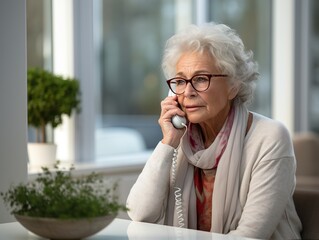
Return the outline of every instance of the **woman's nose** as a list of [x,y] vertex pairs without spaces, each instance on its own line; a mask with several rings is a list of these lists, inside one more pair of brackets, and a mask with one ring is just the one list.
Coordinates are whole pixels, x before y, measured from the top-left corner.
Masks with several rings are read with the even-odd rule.
[[189,97],[194,96],[198,93],[197,92],[193,87],[190,82],[188,82],[185,88],[184,95],[185,97]]

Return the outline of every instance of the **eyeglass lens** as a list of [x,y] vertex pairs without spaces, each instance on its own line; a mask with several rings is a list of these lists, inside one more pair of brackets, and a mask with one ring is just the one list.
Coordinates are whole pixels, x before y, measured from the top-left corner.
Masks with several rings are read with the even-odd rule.
[[196,75],[198,76],[194,76],[192,79],[188,80],[181,78],[175,78],[170,81],[170,87],[176,95],[177,94],[181,94],[184,92],[188,82],[190,82],[193,88],[197,91],[204,91],[209,87],[209,83],[210,79],[209,76],[201,75]]

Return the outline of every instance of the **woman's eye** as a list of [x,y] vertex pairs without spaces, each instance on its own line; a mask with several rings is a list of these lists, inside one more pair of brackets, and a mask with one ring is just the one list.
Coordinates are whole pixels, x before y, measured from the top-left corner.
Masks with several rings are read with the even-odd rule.
[[197,83],[206,82],[208,79],[204,76],[199,76],[193,79],[193,81]]
[[176,80],[176,85],[184,85],[185,83],[185,81],[183,80]]

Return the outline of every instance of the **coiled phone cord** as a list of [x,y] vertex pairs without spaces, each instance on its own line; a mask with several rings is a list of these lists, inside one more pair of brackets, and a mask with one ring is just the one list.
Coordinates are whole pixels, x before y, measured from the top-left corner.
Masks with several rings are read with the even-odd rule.
[[[183,216],[183,212],[182,193],[182,189],[179,187],[175,186],[176,181],[177,165],[177,158],[179,145],[176,149],[174,149],[172,161],[172,181],[174,188],[175,206],[178,222],[178,226],[182,228],[186,226],[185,225]],[[187,131],[187,127],[186,124],[183,124],[183,125],[186,129],[182,137],[184,136]]]

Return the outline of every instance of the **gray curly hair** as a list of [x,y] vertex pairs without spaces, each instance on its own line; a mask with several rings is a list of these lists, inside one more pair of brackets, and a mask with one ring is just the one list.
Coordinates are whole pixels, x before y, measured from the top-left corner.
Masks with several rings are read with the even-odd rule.
[[218,24],[211,22],[201,26],[191,25],[173,36],[167,41],[164,51],[162,63],[162,67],[164,74],[167,79],[174,77],[176,73],[176,64],[182,54],[188,51],[193,51],[198,52],[209,51],[214,58],[217,66],[223,73],[228,75],[230,82],[238,87],[238,93],[236,97],[240,103],[250,103],[252,100],[255,87],[255,81],[259,77],[258,68],[258,64],[253,60],[253,51],[246,51],[243,43],[238,34],[231,28],[223,24]]

